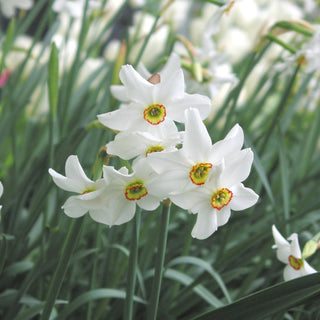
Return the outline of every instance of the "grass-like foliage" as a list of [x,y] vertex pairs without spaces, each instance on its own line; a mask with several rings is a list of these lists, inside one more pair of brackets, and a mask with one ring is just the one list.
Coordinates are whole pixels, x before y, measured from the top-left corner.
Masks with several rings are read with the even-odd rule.
[[[37,0],[27,11],[15,9],[15,18],[7,16],[0,0],[0,73],[2,81],[0,87],[0,179],[5,189],[1,197],[0,244],[0,318],[4,320],[52,319],[111,320],[124,319],[200,320],[209,319],[317,319],[319,314],[320,276],[315,274],[284,282],[283,273],[284,264],[277,260],[271,229],[273,223],[286,239],[294,232],[299,234],[301,248],[320,231],[320,70],[312,56],[318,48],[303,49],[319,31],[313,14],[292,2],[299,12],[299,19],[277,18],[257,34],[243,54],[239,42],[223,41],[229,35],[218,30],[209,34],[219,53],[233,47],[234,55],[221,62],[229,64],[236,80],[210,91],[209,85],[218,83],[218,77],[210,73],[209,63],[220,64],[219,55],[203,62],[195,38],[196,30],[214,27],[205,23],[207,9],[215,9],[215,27],[223,17],[232,19],[232,11],[248,3],[244,1],[224,5],[223,1],[182,1],[181,8],[170,11],[179,1],[122,1],[114,5],[112,1],[97,1],[98,6],[91,8],[91,1],[84,1],[80,17],[70,17],[70,12],[55,12],[52,8],[54,1]],[[159,72],[174,50],[180,56],[186,83],[186,92],[211,95],[213,110],[205,122],[213,143],[223,138],[236,123],[240,124],[245,134],[245,146],[253,151],[254,159],[251,173],[245,184],[259,195],[259,201],[247,210],[232,212],[229,222],[205,240],[198,240],[190,236],[197,216],[166,202],[150,213],[138,208],[133,219],[127,223],[110,227],[96,222],[87,215],[73,220],[60,208],[70,194],[57,188],[48,172],[50,167],[64,174],[65,162],[69,155],[77,155],[88,177],[96,181],[101,175],[106,155],[104,147],[116,135],[97,121],[97,115],[118,109],[120,103],[110,92],[111,85],[120,85],[119,73],[121,66],[128,63],[137,68],[140,61],[152,72]],[[308,261],[316,270],[320,269],[320,259],[316,249],[319,239],[315,236],[314,247]],[[118,169],[130,162],[108,155],[109,163]]]

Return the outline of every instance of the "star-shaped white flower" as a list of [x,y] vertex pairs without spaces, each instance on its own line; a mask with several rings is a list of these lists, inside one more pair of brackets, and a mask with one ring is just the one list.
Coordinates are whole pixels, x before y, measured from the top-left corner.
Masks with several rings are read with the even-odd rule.
[[160,175],[158,183],[175,195],[171,198],[174,203],[175,197],[181,194],[183,195],[186,191],[193,190],[204,184],[212,167],[217,165],[221,162],[223,158],[230,157],[238,153],[242,147],[244,139],[243,131],[239,125],[234,126],[223,140],[219,141],[212,145],[212,141],[197,109],[191,108],[185,111],[186,120],[185,127],[185,133],[183,141],[183,145],[180,150],[173,152],[167,152],[151,154],[148,158],[151,165]]
[[318,272],[308,264],[307,261],[302,258],[302,256],[298,240],[298,236],[295,232],[288,238],[289,242],[283,237],[274,225],[272,227],[272,231],[275,244],[273,248],[277,249],[277,259],[286,264],[286,267],[284,268],[283,275],[285,281],[291,280],[299,277]]
[[80,164],[77,156],[71,155],[67,159],[65,167],[66,176],[61,175],[54,170],[50,168],[49,173],[52,177],[56,185],[62,189],[68,191],[78,193],[79,195],[70,196],[62,207],[66,215],[73,218],[77,218],[82,216],[89,211],[91,218],[100,222],[100,216],[107,205],[104,195],[107,186],[104,179],[100,179],[96,181],[93,181],[88,178],[84,172]]
[[202,119],[207,117],[211,108],[211,102],[208,97],[197,94],[192,95],[185,93],[185,86],[183,72],[180,66],[180,58],[173,52],[164,68],[159,74],[155,74],[150,81],[145,80],[131,65],[122,66],[120,73],[120,79],[124,86],[112,86],[112,92],[115,97],[129,104],[122,104],[118,110],[99,115],[98,116],[99,121],[105,126],[115,130],[124,131],[152,131],[155,126],[161,125],[166,121],[171,121],[184,122],[184,110],[190,107],[197,108],[199,111]]
[[207,180],[205,184],[197,189],[191,190],[179,195],[170,195],[170,199],[179,206],[197,215],[197,220],[192,232],[193,237],[199,239],[206,239],[216,231],[218,227],[227,223],[231,214],[231,210],[240,211],[248,208],[254,205],[257,201],[259,197],[253,190],[245,187],[241,182],[245,180],[249,175],[253,158],[253,152],[249,149],[244,149],[225,162],[224,160],[217,166],[213,166],[210,172]]

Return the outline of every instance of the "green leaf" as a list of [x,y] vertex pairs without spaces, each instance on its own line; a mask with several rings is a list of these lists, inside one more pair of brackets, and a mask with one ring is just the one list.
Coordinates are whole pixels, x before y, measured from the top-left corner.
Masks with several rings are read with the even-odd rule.
[[[121,299],[125,299],[126,293],[125,291],[121,290],[105,288],[106,289],[98,289],[92,290],[83,294],[79,296],[73,301],[61,312],[57,318],[57,320],[60,320],[69,319],[68,317],[73,311],[77,309],[84,304],[85,304],[91,301],[101,299],[108,299],[112,298]],[[140,297],[134,296],[133,299],[136,302],[144,304],[147,303],[142,299]]]
[[281,283],[258,292],[241,299],[227,306],[211,311],[202,314],[191,319],[194,320],[224,320],[226,319],[231,320],[242,319],[251,320],[263,319],[264,317],[279,313],[309,301],[320,296],[320,274],[317,273],[297,279]]
[[59,71],[59,67],[58,50],[54,42],[52,44],[50,58],[49,57],[48,74],[48,82],[49,104],[52,117],[55,115],[57,106],[58,98],[58,93]]

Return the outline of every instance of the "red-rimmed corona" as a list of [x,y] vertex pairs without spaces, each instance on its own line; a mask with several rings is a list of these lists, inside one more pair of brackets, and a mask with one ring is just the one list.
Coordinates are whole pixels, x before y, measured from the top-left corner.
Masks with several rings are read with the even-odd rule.
[[149,106],[144,110],[144,119],[149,123],[153,125],[157,125],[164,121],[166,117],[166,107],[161,104],[153,104]]
[[140,200],[140,199],[148,194],[146,187],[144,187],[144,183],[142,181],[138,180],[127,185],[125,189],[125,195],[126,199],[132,201],[136,200]]
[[209,172],[212,167],[212,164],[210,163],[199,163],[195,165],[194,165],[191,170],[189,174],[189,176],[192,182],[193,183],[197,185],[202,185],[205,183],[208,176]]
[[229,204],[233,196],[233,194],[229,189],[225,188],[221,188],[213,194],[211,200],[211,204],[214,209],[221,210],[221,209]]

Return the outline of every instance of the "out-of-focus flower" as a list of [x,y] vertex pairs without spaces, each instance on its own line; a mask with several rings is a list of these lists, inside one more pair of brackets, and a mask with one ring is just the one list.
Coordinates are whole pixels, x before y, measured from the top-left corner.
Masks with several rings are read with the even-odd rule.
[[[3,185],[0,181],[0,198],[2,196],[3,192]],[[2,205],[0,205],[0,211],[2,209]]]
[[138,132],[126,132],[128,131],[121,132],[116,135],[115,139],[107,144],[107,150],[108,154],[116,155],[125,160],[129,160],[138,156],[145,157],[149,154],[155,152],[167,151],[171,151],[176,150],[177,145],[182,142],[183,133],[178,131],[176,125],[172,122],[167,122],[158,129],[160,130],[154,130],[153,133],[136,131]]
[[[192,95],[185,93],[184,88],[185,88],[183,72],[180,66],[180,59],[176,54],[172,54],[162,71],[154,76],[154,79],[147,81],[130,65],[123,66],[120,72],[120,79],[124,86],[112,86],[112,92],[116,98],[129,103],[121,106],[119,110],[99,115],[98,116],[99,121],[105,126],[115,130],[123,131],[127,130],[132,131],[152,131],[154,126],[160,125],[166,121],[173,121],[184,122],[184,111],[189,107],[197,108],[200,112],[202,120],[207,117],[211,108],[211,103],[208,97],[197,94]],[[122,121],[125,119],[130,119],[130,121]]]
[[[67,0],[55,0],[55,1],[52,6],[53,11],[58,12],[68,12],[69,15],[75,18],[81,18],[83,14],[83,11],[85,7],[86,0],[69,1]],[[88,7],[88,13],[92,10],[100,7],[100,3],[97,1],[93,0],[89,0]]]
[[275,244],[273,248],[277,249],[277,259],[286,264],[286,267],[284,268],[283,275],[285,281],[291,280],[299,277],[318,272],[308,264],[307,261],[302,258],[301,252],[298,240],[298,235],[294,232],[288,239],[290,243],[283,237],[274,225],[272,227],[272,231]]
[[0,88],[3,87],[12,73],[13,72],[9,69],[6,69],[5,71],[4,69],[0,77]]
[[17,8],[21,9],[26,10],[30,9],[33,5],[33,0],[0,0],[0,6],[1,12],[5,17],[9,18],[13,17],[15,13],[15,9]]
[[92,181],[87,177],[82,168],[76,155],[72,155],[67,158],[65,168],[66,176],[61,175],[54,170],[50,168],[49,173],[52,177],[56,185],[62,189],[68,191],[77,193],[80,195],[70,196],[62,207],[66,215],[73,218],[77,218],[82,216],[89,211],[91,218],[101,223],[101,216],[105,215],[105,211],[107,204],[104,195],[106,188],[106,183],[104,179],[100,179],[96,181]]

